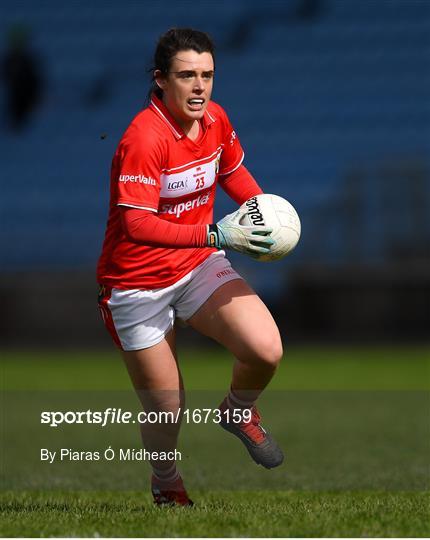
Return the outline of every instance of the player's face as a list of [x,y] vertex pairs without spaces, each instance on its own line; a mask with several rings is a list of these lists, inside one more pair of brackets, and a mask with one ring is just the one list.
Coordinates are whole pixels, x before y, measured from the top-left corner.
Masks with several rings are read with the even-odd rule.
[[163,102],[177,122],[185,129],[190,129],[196,121],[202,118],[207,107],[212,93],[214,70],[214,63],[212,55],[208,52],[200,53],[193,50],[187,50],[178,52],[172,59],[170,69],[166,77],[156,76],[157,83],[163,91]]

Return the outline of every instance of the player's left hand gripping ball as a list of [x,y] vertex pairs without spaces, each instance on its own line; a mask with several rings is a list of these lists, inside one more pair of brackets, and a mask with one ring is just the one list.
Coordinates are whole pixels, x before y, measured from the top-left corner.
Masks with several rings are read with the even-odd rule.
[[224,248],[228,248],[257,258],[270,252],[270,249],[274,242],[270,235],[273,230],[269,227],[257,225],[241,225],[240,222],[247,211],[248,210],[242,207],[233,213],[226,216],[215,224],[208,226],[208,246],[220,249]]

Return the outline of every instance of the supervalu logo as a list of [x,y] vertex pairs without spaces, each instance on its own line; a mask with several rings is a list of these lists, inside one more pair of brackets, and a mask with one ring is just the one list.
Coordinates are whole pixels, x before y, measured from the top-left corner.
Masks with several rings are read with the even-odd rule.
[[156,180],[151,177],[147,177],[142,174],[135,175],[121,174],[119,177],[119,182],[126,183],[130,182],[133,183],[138,183],[156,186]]
[[204,205],[208,203],[210,198],[209,194],[205,194],[207,195],[202,195],[192,200],[186,202],[182,202],[177,204],[163,204],[160,210],[160,214],[172,214],[179,218],[183,212],[187,212],[197,207]]

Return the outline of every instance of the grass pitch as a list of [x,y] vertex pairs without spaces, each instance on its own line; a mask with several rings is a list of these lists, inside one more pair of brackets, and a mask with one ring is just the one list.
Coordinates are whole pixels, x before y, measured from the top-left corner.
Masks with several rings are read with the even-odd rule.
[[[160,509],[153,507],[147,488],[148,469],[146,464],[134,463],[110,466],[88,463],[42,467],[33,451],[43,443],[97,448],[115,435],[121,437],[121,444],[139,446],[135,430],[110,432],[106,439],[91,426],[85,431],[36,429],[33,423],[42,408],[84,408],[91,398],[98,404],[129,393],[130,384],[117,353],[33,353],[2,351],[4,417],[1,513],[1,536],[53,536],[198,537],[225,536],[280,537],[321,536],[426,537],[430,535],[429,454],[429,349],[299,348],[288,350],[284,362],[262,404],[265,422],[275,432],[287,454],[286,464],[274,471],[266,471],[252,464],[239,442],[216,427],[184,426],[182,448],[187,458],[181,465],[190,495],[197,502],[194,509]],[[228,385],[232,360],[222,349],[208,351],[189,351],[183,355],[182,368],[191,402],[211,398],[213,405]]]
[[154,508],[148,495],[134,492],[124,493],[91,493],[38,492],[3,495],[2,536],[33,536],[138,537],[287,537],[425,537],[429,535],[429,496],[418,493],[368,493],[348,492],[344,493],[250,492],[195,493],[198,504],[195,508]]

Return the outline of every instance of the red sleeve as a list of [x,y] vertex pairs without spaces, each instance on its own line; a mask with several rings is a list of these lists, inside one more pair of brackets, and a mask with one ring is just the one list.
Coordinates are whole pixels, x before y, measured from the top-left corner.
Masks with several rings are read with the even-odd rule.
[[157,212],[158,208],[160,192],[160,172],[163,167],[163,152],[158,142],[149,138],[143,142],[141,136],[131,128],[122,141],[115,156],[115,165],[113,169],[113,181],[118,183],[118,205],[126,205]]
[[262,190],[256,181],[246,168],[245,166],[241,165],[238,169],[226,176],[220,178],[219,183],[223,189],[234,201],[240,205],[250,198],[256,195],[263,194]]
[[151,211],[125,207],[120,206],[121,218],[124,232],[129,240],[135,243],[158,247],[174,247],[178,248],[201,247],[207,247],[207,225],[186,225],[169,222],[161,219]]
[[242,148],[237,134],[233,128],[225,111],[218,105],[216,105],[222,127],[222,131],[223,149],[221,155],[219,170],[219,174],[221,177],[229,174],[238,168],[244,159],[244,152]]

